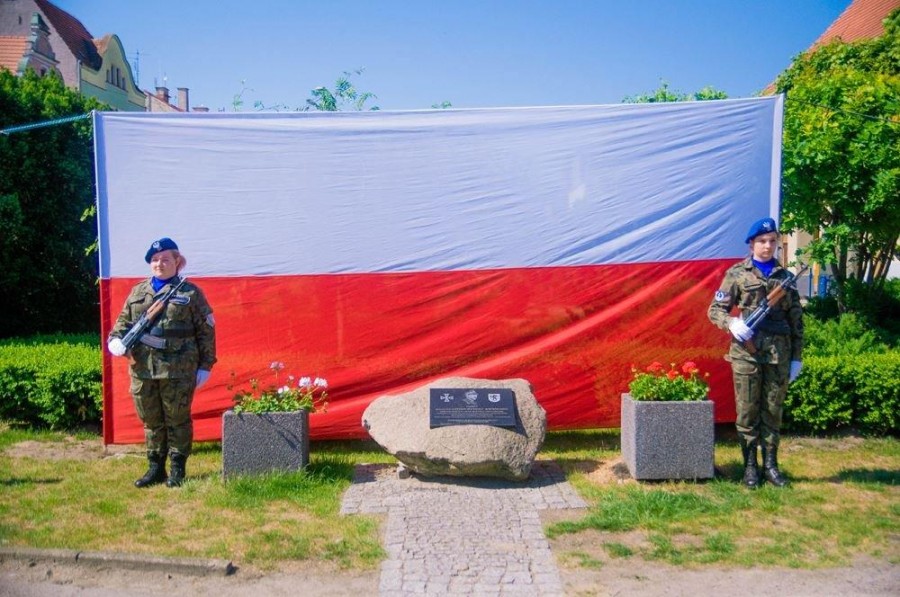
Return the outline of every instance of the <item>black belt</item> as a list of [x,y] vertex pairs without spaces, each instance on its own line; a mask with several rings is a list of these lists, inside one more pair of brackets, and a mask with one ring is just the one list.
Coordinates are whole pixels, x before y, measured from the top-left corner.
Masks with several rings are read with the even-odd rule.
[[195,335],[193,330],[177,329],[165,329],[158,327],[152,327],[148,333],[152,336],[168,338],[189,338]]

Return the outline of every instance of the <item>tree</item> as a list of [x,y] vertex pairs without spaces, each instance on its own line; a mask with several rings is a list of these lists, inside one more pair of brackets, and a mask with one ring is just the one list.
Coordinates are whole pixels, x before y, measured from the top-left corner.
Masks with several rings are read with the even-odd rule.
[[897,256],[900,230],[900,10],[896,10],[885,20],[885,33],[879,38],[847,43],[838,40],[800,55],[776,82],[777,91],[786,94],[784,122],[783,171],[783,211],[785,228],[805,230],[815,238],[805,250],[813,262],[831,265],[838,291],[838,300],[844,310],[842,298],[849,280],[870,285],[877,289],[883,286],[892,259]]
[[[372,92],[360,92],[350,79],[361,74],[365,71],[361,68],[351,72],[346,71],[336,80],[334,90],[321,86],[317,87],[311,91],[312,97],[306,100],[307,105],[306,109],[312,109],[320,111],[340,111],[348,108],[361,112],[369,99],[378,99]],[[378,106],[367,108],[371,111],[379,110]]]
[[727,94],[710,86],[707,86],[692,94],[687,94],[676,91],[670,89],[667,81],[661,80],[659,88],[652,92],[633,96],[626,97],[622,103],[657,103],[687,101],[698,101],[722,99],[727,99]]
[[[80,332],[97,330],[99,322],[96,257],[91,253],[96,241],[96,223],[93,216],[95,191],[94,180],[92,126],[89,120],[73,122],[0,136],[0,250],[4,263],[0,270],[0,291],[2,295],[0,337],[47,332]],[[30,69],[22,78],[0,68],[0,129],[83,114],[101,106],[96,100],[85,98],[66,88],[61,78],[54,73],[40,78]]]

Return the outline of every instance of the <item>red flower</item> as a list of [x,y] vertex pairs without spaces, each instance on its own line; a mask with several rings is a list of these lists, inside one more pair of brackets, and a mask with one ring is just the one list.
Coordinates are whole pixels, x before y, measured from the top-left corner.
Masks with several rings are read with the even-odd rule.
[[[628,388],[633,399],[638,400],[667,401],[678,401],[701,400],[707,399],[709,386],[700,376],[701,372],[694,361],[686,361],[682,364],[671,363],[667,369],[660,362],[653,362],[641,372],[632,364],[633,379],[629,382]],[[709,377],[707,372],[703,377]]]

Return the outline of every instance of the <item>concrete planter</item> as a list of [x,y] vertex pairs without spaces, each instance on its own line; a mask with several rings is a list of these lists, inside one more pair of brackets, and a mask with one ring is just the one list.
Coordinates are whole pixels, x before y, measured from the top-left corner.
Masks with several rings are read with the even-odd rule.
[[623,458],[630,473],[636,480],[684,479],[707,479],[714,477],[714,404],[711,400],[683,402],[657,401],[634,401],[628,393],[621,395],[621,447]]
[[230,410],[223,414],[222,450],[223,458],[223,474],[226,479],[235,475],[258,474],[273,471],[294,471],[304,468],[309,462],[309,413],[305,411],[256,414],[244,413],[237,414]]

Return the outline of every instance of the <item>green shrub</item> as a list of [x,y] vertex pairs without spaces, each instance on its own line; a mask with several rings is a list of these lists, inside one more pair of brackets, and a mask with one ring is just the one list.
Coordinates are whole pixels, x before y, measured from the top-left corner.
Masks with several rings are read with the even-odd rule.
[[888,345],[882,342],[878,334],[863,317],[853,313],[845,313],[836,318],[823,321],[808,316],[804,318],[804,357],[815,356],[835,356],[840,355],[849,356],[872,352],[877,353],[883,353],[889,350]]
[[34,346],[52,344],[87,345],[93,347],[101,346],[98,334],[92,333],[86,333],[66,334],[58,333],[56,334],[38,334],[26,337],[17,337],[0,339],[0,346]]
[[805,357],[802,375],[790,386],[785,403],[784,416],[784,426],[795,431],[832,431],[853,426],[865,432],[896,434],[900,429],[900,352],[894,351],[885,353],[867,353],[851,357],[844,355]]
[[48,426],[52,428],[72,428],[84,423],[99,423],[102,409],[101,358],[98,339],[91,335],[79,336],[48,336],[17,340],[7,340],[0,344],[0,418],[19,421],[35,426]]
[[[900,343],[900,277],[885,281],[884,286],[878,287],[851,279],[847,280],[844,286],[843,304],[846,312],[855,314],[864,320],[867,326],[877,334],[880,342],[885,342],[896,349]],[[821,321],[826,321],[839,318],[840,312],[835,288],[828,295],[824,297],[812,297],[804,310],[810,316]]]

